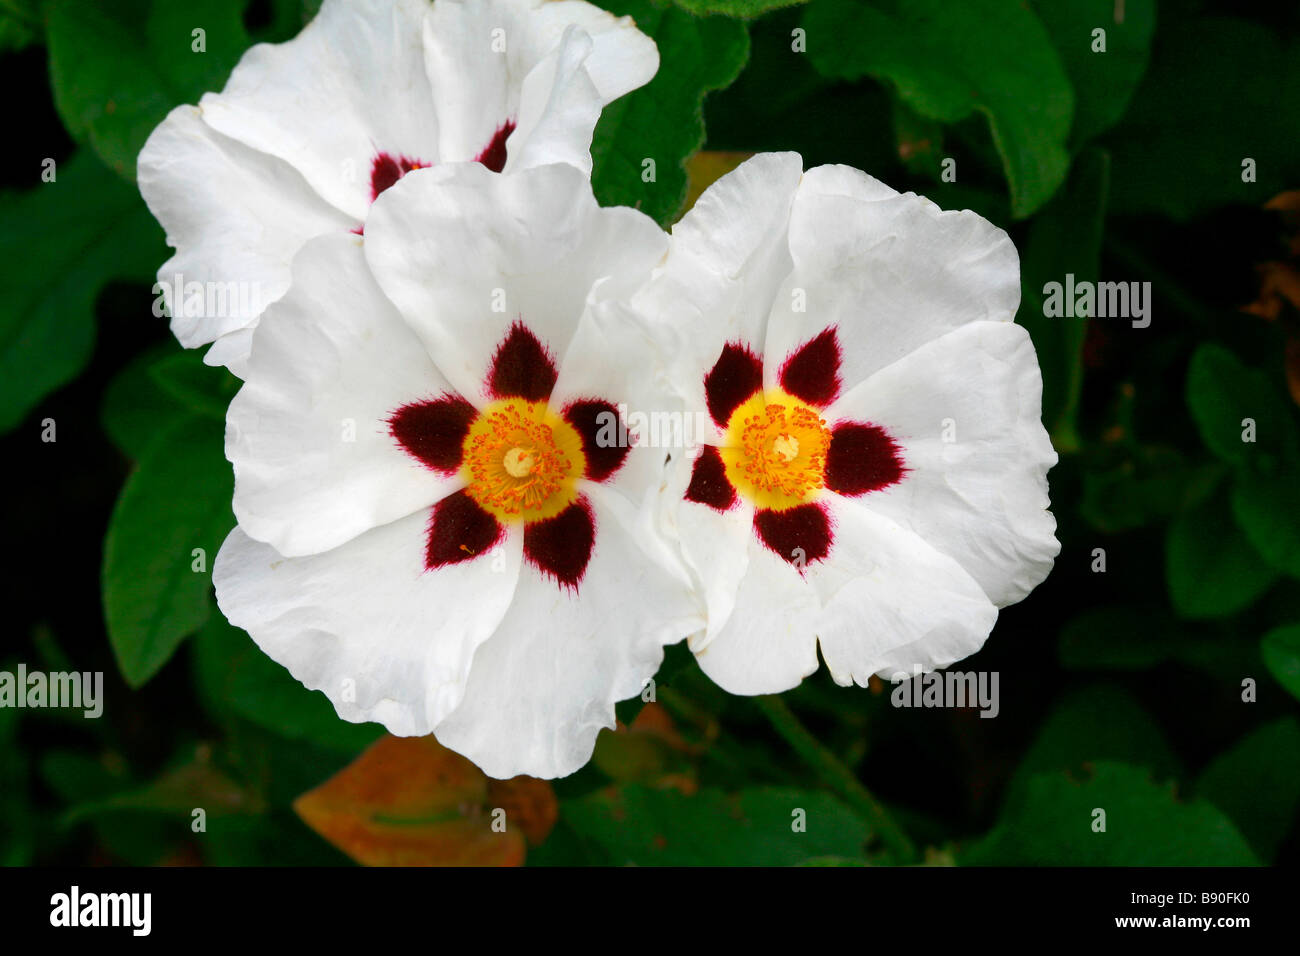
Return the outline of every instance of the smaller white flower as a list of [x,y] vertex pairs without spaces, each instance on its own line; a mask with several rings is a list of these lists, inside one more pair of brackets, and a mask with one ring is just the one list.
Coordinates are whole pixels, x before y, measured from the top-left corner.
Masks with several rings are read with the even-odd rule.
[[234,509],[239,522],[215,560],[214,579],[221,611],[306,686],[323,691],[347,721],[378,720],[397,736],[430,734],[495,776],[564,776],[588,761],[599,729],[614,726],[614,702],[640,693],[660,664],[664,647],[703,627],[687,572],[653,523],[653,503],[663,494],[664,452],[622,440],[624,409],[658,408],[670,401],[660,361],[636,326],[619,319],[610,305],[644,283],[665,252],[668,237],[647,216],[627,208],[599,209],[585,174],[570,165],[550,165],[502,177],[470,163],[413,172],[376,201],[364,239],[344,234],[313,239],[295,259],[291,290],[269,309],[254,333],[247,379],[229,409],[226,450],[236,474]]
[[744,695],[787,691],[817,669],[819,651],[840,685],[943,667],[978,650],[990,632],[1000,607],[1020,600],[1047,575],[1058,551],[1045,474],[1057,459],[1040,421],[1041,379],[1031,339],[1013,320],[1020,295],[1018,256],[1006,234],[972,212],[946,212],[915,194],[901,194],[855,169],[828,165],[804,173],[798,154],[758,155],[712,186],[673,231],[669,257],[651,284],[634,298],[634,311],[663,336],[674,337],[675,378],[689,409],[707,413],[714,430],[697,459],[682,462],[666,523],[698,581],[707,609],[707,630],[690,641],[702,669],[726,690]]
[[316,18],[288,43],[256,46],[245,52],[222,92],[205,94],[197,106],[178,106],[153,133],[139,156],[138,177],[143,196],[177,251],[157,275],[176,336],[186,348],[215,343],[206,360],[242,375],[253,327],[264,308],[288,289],[290,260],[309,238],[333,232],[363,232],[371,203],[413,168],[474,161],[500,173],[563,161],[590,173],[590,141],[602,106],[650,80],[658,66],[657,48],[627,17],[618,18],[580,0],[326,0]]

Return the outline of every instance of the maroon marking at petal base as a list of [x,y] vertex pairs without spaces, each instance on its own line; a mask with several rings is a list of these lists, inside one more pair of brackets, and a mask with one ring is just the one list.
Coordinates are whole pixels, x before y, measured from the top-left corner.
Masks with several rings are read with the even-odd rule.
[[755,513],[754,528],[760,541],[773,552],[797,568],[827,557],[832,539],[830,519],[821,504],[811,503],[780,511],[762,509]]
[[398,409],[388,420],[390,432],[406,452],[429,468],[446,473],[453,473],[462,465],[462,444],[478,411],[460,395],[447,394],[437,399],[407,404]]
[[426,568],[430,570],[471,559],[487,551],[503,537],[503,530],[497,520],[471,499],[465,490],[461,490],[446,497],[433,506],[429,523],[426,553]]
[[702,504],[720,511],[726,511],[734,505],[737,499],[736,491],[727,478],[723,461],[718,448],[708,445],[703,445],[699,456],[694,463],[690,483],[685,494],[686,500]]
[[612,403],[599,399],[583,399],[571,403],[563,410],[563,417],[581,436],[586,465],[585,478],[596,482],[603,482],[614,474],[623,464],[630,450],[625,426],[616,408]]
[[501,173],[507,161],[506,141],[516,128],[516,123],[512,120],[506,120],[497,130],[488,144],[475,159],[491,171]]
[[846,496],[856,496],[885,488],[900,481],[904,473],[901,450],[885,430],[877,426],[855,422],[846,422],[834,426],[826,460],[825,483],[830,490]]
[[580,498],[553,518],[525,524],[523,549],[526,560],[545,575],[551,577],[562,586],[576,590],[583,577],[591,556],[595,538],[595,521],[589,504],[585,498]]
[[782,388],[788,393],[812,405],[821,407],[830,404],[838,395],[841,385],[839,373],[841,362],[841,351],[834,327],[826,329],[793,352],[781,367],[779,379]]
[[721,427],[725,427],[731,415],[739,406],[762,388],[762,360],[745,346],[739,343],[727,343],[713,367],[705,376],[704,385],[709,412],[716,423]]
[[371,180],[372,201],[393,185],[407,173],[415,169],[424,167],[428,164],[402,156],[395,157],[385,152],[379,152],[372,162]]
[[557,378],[556,364],[544,346],[522,321],[516,321],[497,349],[492,361],[487,381],[487,392],[496,399],[520,398],[530,401],[544,401],[549,397]]

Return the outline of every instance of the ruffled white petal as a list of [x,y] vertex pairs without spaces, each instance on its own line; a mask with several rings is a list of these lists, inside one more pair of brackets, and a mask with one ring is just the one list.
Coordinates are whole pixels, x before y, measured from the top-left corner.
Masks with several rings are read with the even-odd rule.
[[1018,254],[1006,233],[971,211],[942,211],[933,202],[913,194],[897,194],[858,171],[842,167],[823,167],[806,172],[794,199],[789,225],[789,244],[795,267],[773,299],[764,353],[765,383],[774,386],[786,357],[829,326],[836,326],[842,351],[841,376],[845,390],[927,342],[970,321],[1012,321],[1020,299]]
[[598,207],[586,176],[573,167],[555,164],[501,177],[478,165],[456,165],[412,172],[383,194],[374,205],[367,227],[365,252],[378,283],[420,337],[448,380],[471,401],[485,397],[484,382],[496,350],[516,321],[522,321],[557,360],[566,353],[596,281],[603,278],[615,289],[639,283],[662,258],[667,239],[653,221],[633,209]]
[[429,6],[427,0],[325,0],[318,15],[293,39],[281,44],[258,44],[244,54],[221,94],[207,94],[199,101],[204,120],[215,129],[258,150],[284,160],[300,172],[318,194],[352,219],[353,226],[363,221],[371,199],[370,174],[374,158],[378,152],[429,162],[439,159],[438,117],[424,64],[423,21]]
[[571,774],[590,759],[599,729],[615,726],[614,703],[640,693],[662,661],[663,647],[690,634],[703,624],[682,581],[647,552],[644,521],[613,491],[587,482],[583,488],[595,516],[596,539],[589,565],[577,592],[561,588],[526,563],[511,605],[497,631],[476,653],[462,704],[434,730],[441,743],[469,757],[490,776],[503,778],[522,773],[547,778]]
[[996,622],[997,611],[977,583],[955,560],[940,553],[912,532],[846,498],[826,496],[835,528],[835,539],[830,557],[807,568],[808,583],[816,590],[822,607],[816,624],[822,655],[836,683],[865,685],[873,673],[890,680],[897,672],[943,668],[979,650]]
[[[802,174],[802,160],[797,153],[766,153],[757,155],[715,182],[673,229],[667,260],[649,284],[631,299],[631,311],[662,344],[660,349],[670,358],[672,378],[690,408],[706,409],[703,379],[727,343],[738,342],[761,355],[771,303],[780,282],[793,269],[786,234],[791,203]],[[710,437],[716,441],[722,432],[715,430]]]
[[1001,322],[974,322],[930,342],[867,379],[826,410],[828,422],[844,419],[877,423],[885,427],[900,446],[907,473],[900,483],[857,499],[863,507],[912,530],[943,553],[957,560],[980,584],[992,602],[1000,607],[1021,600],[1049,574],[1059,548],[1049,504],[1046,474],[1058,458],[1041,423],[1041,377],[1032,343],[1023,327]]
[[354,722],[377,721],[400,736],[427,735],[460,704],[474,651],[497,628],[512,600],[519,573],[522,535],[509,533],[492,553],[432,571],[424,569],[428,514],[421,511],[369,532],[331,551],[297,558],[286,557],[235,528],[218,554],[213,573],[219,607],[232,624],[246,629],[259,647],[309,688],[325,692],[342,718]]
[[[167,243],[177,251],[159,270],[158,277],[171,319],[171,329],[184,347],[201,346],[254,323],[264,306],[279,298],[289,285],[291,257],[309,237],[328,231],[350,229],[349,219],[320,199],[295,169],[280,159],[258,152],[213,130],[203,122],[199,108],[179,105],[152,133],[138,159],[138,181],[145,201],[166,232]],[[202,308],[187,307],[184,285],[200,283]],[[226,306],[215,300],[209,311],[207,290],[223,290]],[[179,276],[181,300],[177,302],[174,289]],[[235,348],[231,358],[241,357]]]
[[461,479],[431,471],[404,452],[389,432],[387,420],[401,405],[438,397],[449,388],[414,335],[376,285],[367,268],[359,236],[336,234],[311,240],[294,261],[294,282],[287,295],[268,310],[256,330],[245,384],[231,404],[227,419],[226,453],[236,469],[234,511],[244,531],[286,555],[303,555],[333,548],[366,531],[430,505],[462,485]]

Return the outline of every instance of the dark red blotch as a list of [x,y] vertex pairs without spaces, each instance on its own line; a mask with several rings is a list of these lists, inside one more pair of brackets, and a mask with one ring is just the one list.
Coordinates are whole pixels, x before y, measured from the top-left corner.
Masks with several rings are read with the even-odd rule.
[[462,444],[478,411],[461,396],[448,394],[434,400],[413,403],[400,407],[388,420],[390,432],[406,452],[431,469],[446,473],[454,473],[460,466],[462,459]]
[[773,552],[797,568],[825,558],[829,552],[832,539],[830,519],[823,507],[815,502],[780,511],[765,509],[755,511],[754,528],[760,541]]
[[841,385],[840,375],[841,353],[835,328],[828,328],[801,346],[790,355],[782,366],[779,375],[780,386],[789,394],[811,405],[823,407],[831,403],[838,395]]
[[719,357],[704,379],[704,385],[709,412],[714,421],[721,427],[725,427],[732,414],[742,404],[762,388],[762,360],[745,346],[739,343],[728,343],[724,347]]
[[433,507],[429,524],[426,551],[426,568],[433,569],[471,559],[487,551],[503,537],[503,530],[498,521],[471,499],[466,491],[461,490],[441,500]]
[[595,538],[595,520],[588,501],[584,498],[580,498],[553,518],[525,524],[523,549],[525,559],[545,575],[550,577],[562,586],[575,589],[581,581],[590,559]]

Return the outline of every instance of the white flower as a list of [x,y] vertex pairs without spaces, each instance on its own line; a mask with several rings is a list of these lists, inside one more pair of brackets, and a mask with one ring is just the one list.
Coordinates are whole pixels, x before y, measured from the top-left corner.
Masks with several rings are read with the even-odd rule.
[[690,409],[707,410],[714,429],[699,457],[681,467],[667,520],[707,604],[707,630],[690,641],[701,667],[724,689],[745,695],[789,690],[818,668],[818,646],[834,679],[843,685],[945,666],[978,650],[992,629],[998,608],[1020,600],[1047,575],[1058,551],[1045,474],[1057,459],[1040,421],[1041,377],[1026,330],[1012,323],[1020,296],[1018,256],[1006,234],[972,212],[946,212],[914,194],[901,194],[850,167],[826,166],[803,173],[798,154],[760,154],[712,186],[673,231],[669,258],[651,285],[636,296],[635,310],[662,335],[675,336],[676,379]]
[[155,130],[139,156],[140,190],[177,252],[158,272],[176,338],[188,348],[216,342],[205,360],[242,374],[253,327],[265,305],[285,294],[292,257],[308,239],[322,234],[363,231],[373,199],[414,167],[474,161],[500,172],[565,161],[589,172],[591,136],[603,105],[650,80],[659,65],[656,46],[630,21],[576,0],[325,0],[319,14],[295,39],[281,45],[257,45],[246,52],[221,93],[204,95],[197,106],[178,106]]
[[600,428],[619,424],[621,403],[632,409],[663,406],[663,371],[636,326],[616,319],[609,306],[642,284],[666,251],[667,237],[648,217],[628,208],[599,209],[584,172],[562,163],[500,177],[473,163],[415,171],[376,201],[363,238],[344,233],[312,239],[294,261],[292,286],[266,313],[254,334],[246,381],[229,409],[226,450],[236,472],[235,511],[239,524],[218,555],[213,575],[222,612],[308,687],[324,691],[345,720],[378,720],[399,736],[431,733],[496,777],[565,775],[586,763],[600,728],[614,725],[614,702],[640,693],[662,660],[662,648],[704,626],[685,570],[654,526],[652,502],[663,492],[664,451],[600,441]]

